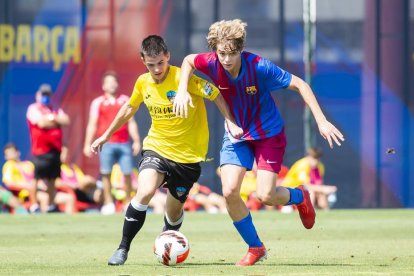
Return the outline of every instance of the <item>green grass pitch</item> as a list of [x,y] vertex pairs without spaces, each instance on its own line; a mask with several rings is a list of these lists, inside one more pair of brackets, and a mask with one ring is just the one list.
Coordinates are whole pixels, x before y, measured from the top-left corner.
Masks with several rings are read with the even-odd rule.
[[0,215],[0,275],[352,275],[414,275],[414,210],[334,210],[330,212],[318,212],[316,224],[312,230],[307,230],[302,226],[297,213],[283,214],[276,212],[261,212],[253,213],[253,218],[257,229],[268,250],[268,259],[251,267],[237,267],[233,264],[244,255],[247,249],[234,228],[229,217],[223,214],[213,215],[201,212],[187,213],[182,230],[189,240],[191,248],[189,257],[183,264],[173,267],[165,267],[157,262],[152,252],[153,243],[163,224],[162,216],[149,213],[144,226],[133,242],[128,260],[124,266],[114,267],[107,266],[107,259],[117,247],[120,239],[123,219],[123,215],[103,216],[97,214],[61,215],[42,215],[20,216]]

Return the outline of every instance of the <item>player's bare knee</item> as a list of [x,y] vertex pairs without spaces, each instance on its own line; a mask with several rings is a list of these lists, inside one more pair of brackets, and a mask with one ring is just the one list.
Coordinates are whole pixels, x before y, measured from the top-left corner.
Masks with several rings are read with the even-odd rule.
[[227,203],[228,202],[232,202],[240,199],[240,194],[238,190],[238,189],[233,188],[235,189],[228,188],[226,189],[223,188],[223,195]]
[[272,200],[272,198],[270,194],[257,194],[257,199],[262,203],[266,205],[273,205]]
[[148,205],[154,194],[149,192],[147,193],[139,193],[135,195],[134,200],[137,202],[141,204]]

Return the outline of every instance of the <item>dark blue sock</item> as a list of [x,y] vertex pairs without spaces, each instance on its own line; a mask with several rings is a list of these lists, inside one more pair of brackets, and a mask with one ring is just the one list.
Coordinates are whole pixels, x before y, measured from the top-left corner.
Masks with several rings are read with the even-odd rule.
[[233,223],[237,230],[244,240],[249,246],[250,247],[261,247],[262,243],[259,237],[253,224],[252,218],[250,212],[249,213],[246,217],[239,221]]
[[299,204],[303,202],[303,195],[302,190],[301,190],[297,188],[286,188],[289,190],[290,194],[290,198],[289,202],[284,205],[288,205]]

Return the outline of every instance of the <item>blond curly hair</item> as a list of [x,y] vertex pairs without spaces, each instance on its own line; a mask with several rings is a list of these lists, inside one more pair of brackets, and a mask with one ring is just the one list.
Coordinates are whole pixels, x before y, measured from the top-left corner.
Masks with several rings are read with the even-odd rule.
[[216,51],[218,43],[225,43],[231,50],[242,51],[244,47],[245,43],[246,35],[247,35],[246,30],[247,23],[243,22],[239,19],[235,19],[226,21],[224,20],[213,23],[210,27],[207,39],[208,46],[211,50]]

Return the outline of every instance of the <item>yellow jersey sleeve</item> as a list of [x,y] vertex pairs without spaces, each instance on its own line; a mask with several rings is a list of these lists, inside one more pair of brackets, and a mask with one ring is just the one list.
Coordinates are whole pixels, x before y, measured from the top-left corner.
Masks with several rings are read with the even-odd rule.
[[3,165],[2,172],[2,177],[3,175],[2,182],[5,183],[7,186],[7,184],[11,184],[13,181],[13,173],[15,170],[13,165],[15,165],[10,161],[5,161],[7,162]]
[[188,87],[189,94],[190,93],[205,98],[213,102],[218,95],[219,93],[219,89],[209,82],[195,75],[192,75],[189,82]]
[[77,181],[84,179],[85,175],[81,168],[77,165],[76,164],[72,164],[72,167],[76,175],[76,178],[79,180]]
[[132,94],[130,98],[129,103],[134,108],[139,106],[143,101],[142,82],[142,77],[139,77],[135,83]]

